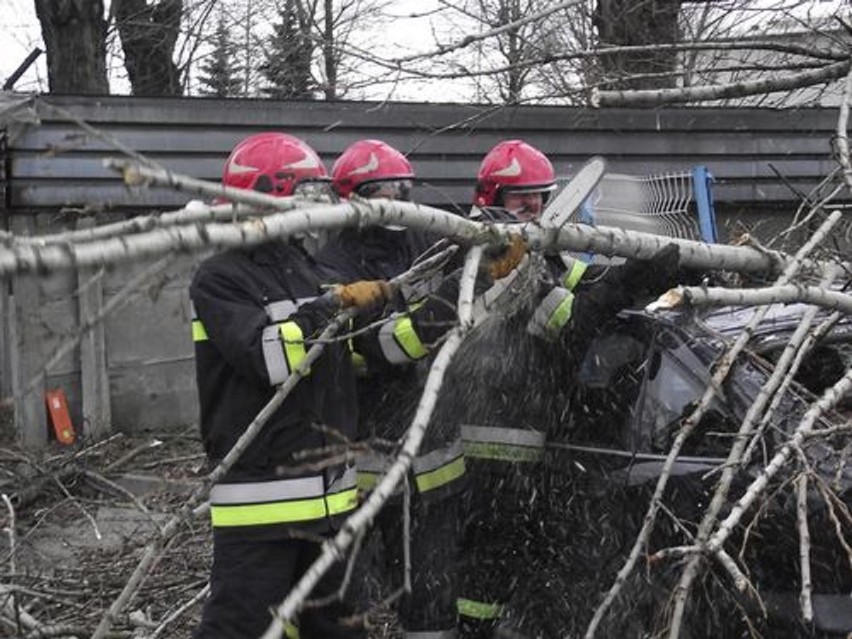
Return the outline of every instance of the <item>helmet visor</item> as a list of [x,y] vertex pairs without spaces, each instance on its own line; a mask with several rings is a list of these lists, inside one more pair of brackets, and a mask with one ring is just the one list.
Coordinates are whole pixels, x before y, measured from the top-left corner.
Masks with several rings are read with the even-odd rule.
[[294,195],[309,198],[328,197],[332,196],[333,192],[330,180],[303,180],[298,183],[294,190]]
[[366,198],[384,198],[394,200],[409,201],[412,184],[412,180],[408,179],[398,179],[396,180],[381,180],[368,182],[360,185],[356,190],[357,195]]

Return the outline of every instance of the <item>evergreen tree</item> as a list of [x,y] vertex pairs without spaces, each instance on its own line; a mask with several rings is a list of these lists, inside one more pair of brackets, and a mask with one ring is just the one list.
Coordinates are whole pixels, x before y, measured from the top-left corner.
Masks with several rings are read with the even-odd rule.
[[213,52],[200,66],[201,75],[199,79],[202,86],[200,93],[207,96],[213,96],[222,98],[240,96],[242,87],[242,81],[240,77],[241,69],[235,61],[236,57],[236,46],[230,39],[224,19],[220,16],[216,33]]
[[273,26],[275,32],[268,37],[264,63],[260,67],[260,71],[269,83],[263,90],[265,94],[274,99],[313,99],[315,87],[311,72],[311,65],[314,47],[309,35],[306,17],[300,14],[298,0],[288,0],[283,10],[279,12],[281,22]]

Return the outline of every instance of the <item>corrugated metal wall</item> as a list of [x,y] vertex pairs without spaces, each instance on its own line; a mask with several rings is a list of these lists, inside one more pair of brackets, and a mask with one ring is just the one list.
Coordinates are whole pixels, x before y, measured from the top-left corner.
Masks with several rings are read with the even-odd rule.
[[[753,109],[578,110],[559,107],[527,107],[495,109],[478,106],[357,103],[285,103],[239,100],[48,97],[44,99],[94,126],[106,136],[179,172],[216,181],[227,153],[242,137],[261,130],[283,130],[300,136],[317,149],[329,166],[347,144],[365,137],[380,138],[408,153],[421,182],[413,197],[429,205],[467,207],[477,166],[483,154],[500,139],[521,136],[550,155],[560,175],[569,175],[592,154],[605,155],[613,172],[642,174],[684,170],[699,162],[707,165],[717,178],[714,194],[725,224],[744,211],[759,210],[766,226],[776,229],[783,206],[789,214],[798,199],[792,189],[807,192],[833,168],[830,146],[837,115],[833,110],[772,111]],[[172,265],[126,308],[109,316],[101,329],[47,372],[46,379],[18,402],[17,427],[29,443],[43,442],[46,433],[42,392],[47,388],[63,388],[69,396],[72,418],[85,432],[94,430],[92,408],[86,408],[82,388],[103,378],[107,393],[106,415],[113,427],[128,430],[169,428],[193,422],[196,414],[193,367],[186,286],[198,258],[189,256]],[[14,123],[7,130],[5,226],[19,233],[47,233],[74,226],[77,211],[99,212],[99,222],[120,218],[140,207],[179,207],[188,196],[167,190],[130,190],[100,165],[103,157],[120,155],[113,143],[84,130],[47,107],[39,107],[39,123]],[[98,274],[63,273],[46,278],[21,275],[0,291],[0,397],[18,395],[59,346],[75,334],[92,298],[109,302],[145,263]]]
[[[216,180],[224,158],[236,142],[252,132],[281,129],[306,139],[329,164],[346,145],[365,136],[381,138],[407,153],[424,185],[415,194],[421,202],[438,205],[469,202],[472,178],[483,154],[500,139],[520,136],[549,154],[560,174],[569,174],[591,154],[605,155],[613,172],[642,174],[682,169],[695,164],[706,164],[717,179],[716,200],[725,203],[787,202],[798,199],[790,187],[806,192],[833,168],[830,144],[838,119],[836,110],[803,109],[787,111],[736,109],[591,110],[560,107],[494,107],[395,103],[313,102],[276,103],[268,101],[240,100],[50,97],[49,101],[70,111],[122,143],[180,173]],[[102,157],[118,153],[108,142],[97,139],[45,109],[41,109],[41,124],[24,128],[11,143],[10,203],[13,210],[101,203],[113,206],[152,205],[180,205],[186,196],[166,191],[130,193],[101,164]]]

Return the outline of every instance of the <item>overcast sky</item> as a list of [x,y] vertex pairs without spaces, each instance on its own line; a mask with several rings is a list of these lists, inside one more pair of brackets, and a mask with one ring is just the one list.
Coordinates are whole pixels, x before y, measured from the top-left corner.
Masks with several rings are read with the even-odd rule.
[[[389,24],[376,24],[367,39],[368,47],[372,53],[389,57],[434,50],[433,30],[437,31],[444,43],[454,42],[462,37],[462,29],[456,29],[454,35],[448,35],[447,21],[440,12],[436,17],[427,17],[430,11],[442,6],[440,0],[393,0],[388,11],[398,17]],[[35,47],[44,48],[34,8],[34,0],[0,0],[0,16],[4,17],[0,25],[0,85],[17,68]],[[412,82],[401,87],[395,87],[392,95],[387,93],[389,84],[378,87],[366,98],[427,101],[468,101],[474,93],[469,83],[437,83],[424,81],[419,83]],[[788,8],[794,5],[793,15],[802,20],[806,15],[830,15],[845,7],[848,16],[850,0],[754,0],[748,3],[752,9],[783,6]],[[44,53],[14,86],[16,90],[23,92],[47,91],[46,57]],[[112,54],[106,62],[114,70],[109,74],[113,93],[129,93],[129,84],[123,79],[126,74],[121,59]],[[414,13],[427,16],[414,19],[406,17]],[[392,81],[391,74],[382,72],[388,82]]]
[[[434,46],[432,32],[433,26],[428,17],[409,18],[412,13],[422,15],[439,6],[439,0],[394,0],[388,12],[398,17],[390,24],[377,24],[370,38],[372,52],[392,56],[432,50]],[[0,24],[0,85],[19,66],[33,49],[38,47],[44,50],[39,23],[34,11],[34,0],[0,0],[0,14],[4,19]],[[16,83],[15,90],[22,92],[47,91],[46,55],[42,54],[38,60]],[[116,93],[129,93],[129,84],[122,78],[126,75],[120,59],[112,55],[106,62],[116,70],[110,74],[111,89]],[[414,86],[401,91],[397,89],[392,96],[396,99],[428,100],[429,96],[424,94],[420,88]],[[433,96],[437,100],[465,99],[461,94],[453,95],[453,89],[448,89],[449,93],[442,91],[441,96]],[[380,91],[371,98],[383,99],[387,96]]]

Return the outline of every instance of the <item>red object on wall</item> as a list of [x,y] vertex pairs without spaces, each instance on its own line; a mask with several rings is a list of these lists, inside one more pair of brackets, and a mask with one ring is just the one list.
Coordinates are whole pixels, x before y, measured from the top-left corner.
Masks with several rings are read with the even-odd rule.
[[76,436],[68,408],[66,395],[62,389],[46,390],[45,397],[50,422],[57,440],[61,443],[67,445],[73,444],[76,440]]

